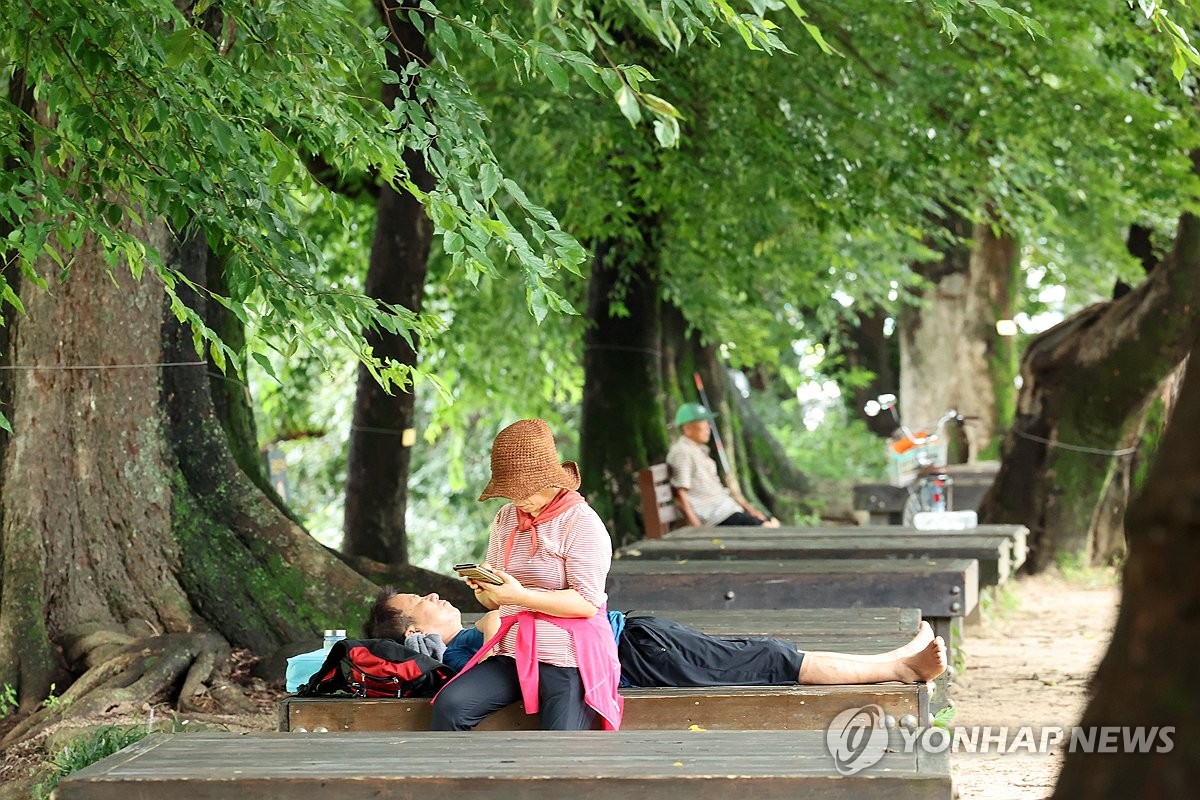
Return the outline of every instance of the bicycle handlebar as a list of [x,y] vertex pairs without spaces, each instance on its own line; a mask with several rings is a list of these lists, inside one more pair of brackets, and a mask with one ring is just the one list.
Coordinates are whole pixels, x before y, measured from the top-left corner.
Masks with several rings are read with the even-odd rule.
[[870,416],[874,416],[883,410],[889,410],[899,430],[903,436],[917,445],[922,445],[941,435],[946,425],[952,420],[961,425],[968,417],[961,414],[954,408],[948,409],[936,422],[932,427],[932,432],[924,435],[919,435],[901,422],[897,410],[898,403],[894,394],[884,394],[869,403],[865,410]]

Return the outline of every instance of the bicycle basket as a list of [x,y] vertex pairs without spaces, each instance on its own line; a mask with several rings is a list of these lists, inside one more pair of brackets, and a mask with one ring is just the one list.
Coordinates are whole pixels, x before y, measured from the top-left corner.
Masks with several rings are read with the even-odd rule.
[[[887,448],[887,473],[888,483],[897,487],[906,487],[915,480],[920,468],[932,465],[945,465],[948,457],[948,440],[938,436],[928,436],[922,444],[914,444],[911,439],[903,439],[889,444]],[[897,452],[896,445],[910,444],[908,448]]]

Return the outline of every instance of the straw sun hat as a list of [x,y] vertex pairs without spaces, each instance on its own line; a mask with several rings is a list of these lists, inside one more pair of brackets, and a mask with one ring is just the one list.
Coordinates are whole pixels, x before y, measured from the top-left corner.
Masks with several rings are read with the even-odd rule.
[[498,496],[517,502],[549,487],[577,490],[581,482],[578,466],[572,460],[560,464],[552,433],[547,423],[539,418],[516,422],[503,429],[495,438],[491,454],[491,479],[479,498],[480,502]]

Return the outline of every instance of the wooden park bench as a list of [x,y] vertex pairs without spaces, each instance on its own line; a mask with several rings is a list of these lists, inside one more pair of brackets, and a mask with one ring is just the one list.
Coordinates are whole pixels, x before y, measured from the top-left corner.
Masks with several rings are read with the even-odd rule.
[[962,618],[971,613],[978,602],[978,562],[973,559],[838,559],[667,561],[623,558],[614,561],[607,579],[610,608],[748,609],[807,609],[881,607],[919,607],[938,635],[942,635],[952,653],[957,647]]
[[[924,685],[875,684],[846,686],[719,687],[676,689],[625,689],[626,707],[624,730],[687,730],[693,725],[709,730],[824,729],[838,713],[855,706],[877,703],[892,719],[922,726],[929,724],[929,693]],[[862,654],[884,652],[906,644],[917,631],[921,613],[915,609],[883,608],[876,609],[728,611],[722,612],[677,610],[650,612],[716,635],[743,636],[763,635],[788,639],[804,650],[834,650]],[[288,698],[280,703],[279,730],[320,729],[331,731],[412,731],[429,729],[429,701],[414,699]],[[526,715],[519,702],[493,715],[479,727],[483,730],[534,730],[540,726],[537,717]]]
[[674,494],[669,482],[669,470],[666,463],[658,463],[638,471],[638,484],[645,539],[657,539],[663,537],[674,528],[684,524],[684,518],[674,503]]
[[[853,491],[853,509],[869,513],[870,524],[897,525],[902,523],[903,510],[909,496],[908,489],[881,482],[855,484]],[[954,510],[976,510],[994,481],[999,466],[999,462],[978,462],[970,464],[949,465],[945,471],[953,477],[952,500]]]
[[622,800],[633,797],[687,797],[696,800],[725,800],[734,795],[766,800],[793,800],[798,797],[948,800],[953,796],[948,749],[936,754],[918,746],[908,753],[895,732],[877,763],[850,776],[840,775],[827,748],[825,731],[557,732],[530,731],[483,735],[476,733],[367,734],[219,733],[155,734],[62,780],[55,794],[61,800],[145,800],[174,797],[196,800],[230,800],[335,796],[340,799],[453,797],[465,800],[559,800],[564,797]]
[[1027,528],[1020,525],[992,525],[966,530],[942,531],[919,531],[891,526],[865,528],[841,527],[763,529],[736,527],[705,529],[688,528],[673,533],[664,538],[636,542],[617,550],[616,558],[694,560],[892,558],[965,558],[979,561],[979,587],[996,586],[1007,581],[1024,562],[1027,554]]

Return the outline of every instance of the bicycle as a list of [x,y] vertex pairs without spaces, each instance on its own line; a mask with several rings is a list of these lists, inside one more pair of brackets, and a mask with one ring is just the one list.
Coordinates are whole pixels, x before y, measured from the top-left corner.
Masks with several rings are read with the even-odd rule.
[[897,410],[897,400],[894,394],[884,394],[866,404],[863,411],[873,417],[884,411],[890,412],[897,426],[896,432],[890,437],[886,448],[888,480],[891,485],[908,489],[908,496],[902,514],[902,525],[927,529],[933,527],[974,527],[973,513],[950,515],[953,510],[953,477],[946,471],[948,456],[948,440],[945,434],[946,425],[952,421],[961,427],[966,418],[955,409],[948,409],[928,430],[914,431],[901,423]]

